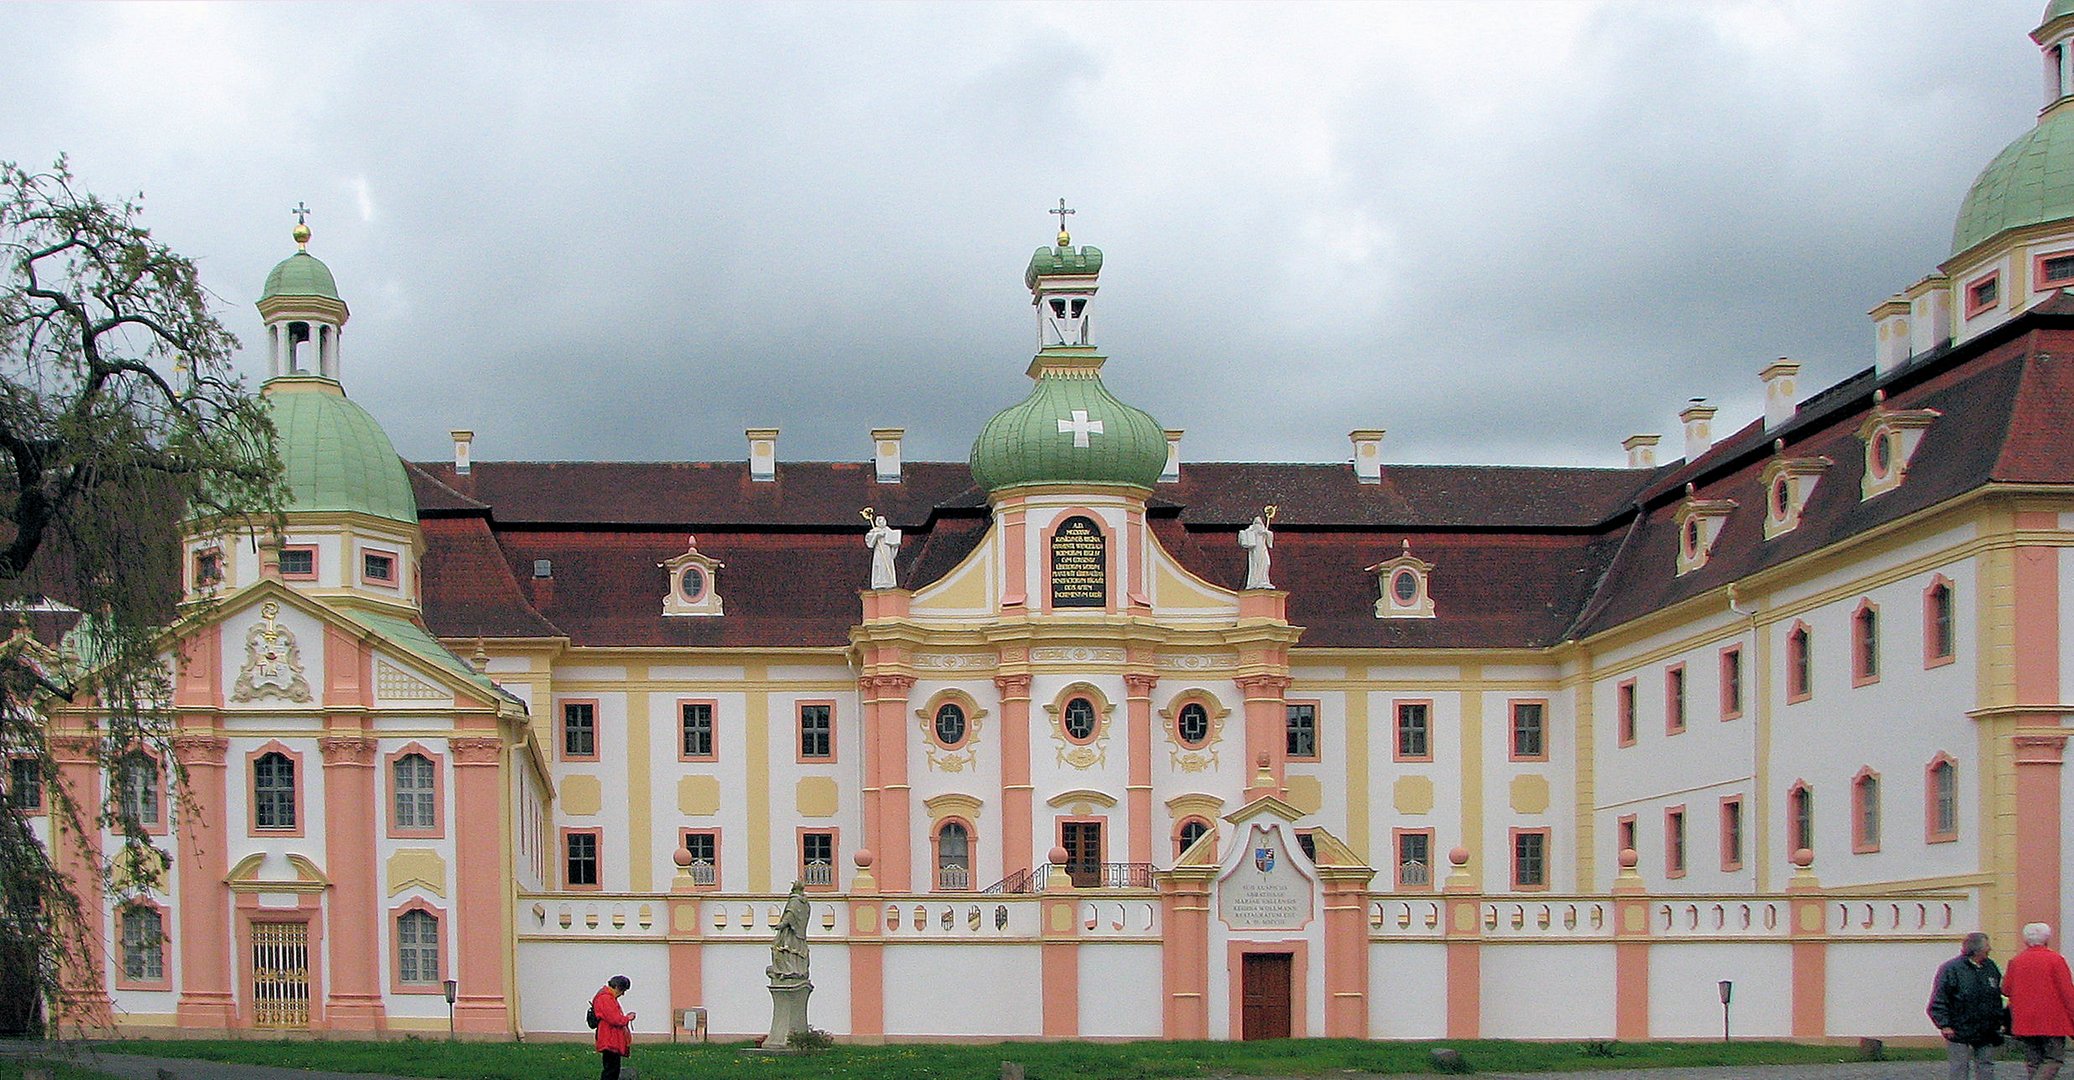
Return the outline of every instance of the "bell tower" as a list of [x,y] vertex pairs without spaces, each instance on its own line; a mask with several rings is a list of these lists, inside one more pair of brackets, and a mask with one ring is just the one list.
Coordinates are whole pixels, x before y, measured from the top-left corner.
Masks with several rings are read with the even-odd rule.
[[1039,348],[1092,346],[1088,308],[1094,295],[1101,262],[1100,251],[1091,247],[1075,249],[1064,219],[1073,212],[1062,197],[1057,208],[1049,211],[1061,219],[1055,247],[1039,250],[1025,278],[1039,315]]
[[269,378],[288,376],[314,376],[338,381],[340,333],[350,314],[346,304],[339,298],[334,278],[326,265],[306,251],[312,233],[306,223],[308,208],[300,203],[294,211],[299,221],[292,232],[299,251],[272,269],[258,305],[266,327],[269,351]]

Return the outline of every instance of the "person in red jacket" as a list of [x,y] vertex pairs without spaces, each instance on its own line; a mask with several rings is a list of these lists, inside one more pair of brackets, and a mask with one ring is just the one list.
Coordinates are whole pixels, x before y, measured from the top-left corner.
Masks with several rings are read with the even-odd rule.
[[2074,982],[2065,958],[2047,945],[2051,938],[2051,927],[2041,922],[2023,926],[2022,937],[2028,947],[2007,963],[2002,986],[2008,999],[2011,1017],[2010,1030],[2022,1047],[2030,1080],[2054,1080],[2065,1060],[2067,1038],[2074,1035]]
[[602,1058],[601,1080],[619,1080],[621,1059],[630,1053],[631,1045],[629,1029],[637,1014],[631,1011],[622,1012],[618,999],[630,989],[631,981],[625,975],[614,975],[594,997],[590,1007],[597,1018],[595,1045]]

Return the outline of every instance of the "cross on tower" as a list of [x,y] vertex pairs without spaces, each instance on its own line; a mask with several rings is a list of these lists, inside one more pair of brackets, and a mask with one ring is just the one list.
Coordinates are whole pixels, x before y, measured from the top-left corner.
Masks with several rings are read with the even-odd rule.
[[1047,213],[1058,216],[1060,221],[1060,241],[1061,245],[1068,242],[1068,232],[1066,219],[1067,215],[1075,214],[1077,211],[1068,208],[1063,196],[1059,201],[1058,207],[1047,211]]
[[298,204],[290,211],[297,215],[298,224],[306,224],[306,216],[310,211],[304,202],[299,200]]
[[1105,433],[1104,422],[1099,419],[1090,420],[1086,410],[1073,410],[1071,414],[1072,420],[1061,418],[1057,420],[1058,430],[1061,434],[1072,433],[1074,446],[1078,448],[1086,448],[1090,446],[1090,435]]

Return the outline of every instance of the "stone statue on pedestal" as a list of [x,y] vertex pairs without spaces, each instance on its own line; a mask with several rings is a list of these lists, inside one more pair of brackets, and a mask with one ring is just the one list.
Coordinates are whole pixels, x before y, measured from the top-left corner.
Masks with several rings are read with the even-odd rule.
[[871,563],[870,588],[874,590],[897,588],[894,559],[902,540],[902,530],[889,527],[885,517],[881,515],[873,518],[872,526],[866,535],[865,542],[872,552]]
[[771,962],[766,971],[773,1000],[773,1018],[771,1030],[761,1046],[766,1050],[789,1049],[793,1039],[809,1030],[806,1015],[808,998],[813,988],[809,975],[809,957],[806,937],[809,924],[810,906],[804,895],[803,885],[795,880],[777,925],[771,951]]
[[1273,589],[1269,579],[1270,550],[1273,544],[1274,535],[1263,516],[1256,515],[1251,524],[1239,533],[1239,543],[1247,552],[1247,572],[1244,588],[1249,589]]

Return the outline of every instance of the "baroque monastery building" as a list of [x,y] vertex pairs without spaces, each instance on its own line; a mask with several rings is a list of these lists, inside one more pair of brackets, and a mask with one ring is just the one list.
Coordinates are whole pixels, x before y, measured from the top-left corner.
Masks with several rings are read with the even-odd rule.
[[[324,263],[301,250],[274,269],[259,305],[293,502],[278,539],[194,532],[186,554],[190,588],[222,603],[180,642],[176,705],[192,806],[142,791],[176,864],[139,902],[108,906],[105,984],[76,989],[80,1017],[133,1029],[438,1032],[449,1017],[474,1036],[583,1035],[582,1004],[607,974],[628,973],[645,1036],[699,1008],[716,1036],[759,1034],[771,1017],[764,969],[782,896],[796,880],[811,901],[811,1023],[845,1038],[1711,1037],[1727,979],[1738,1036],[1921,1035],[1928,974],[1974,928],[2011,942],[2024,921],[2068,922],[2065,748],[2074,606],[2074,246],[2074,0],[2054,0],[2040,29],[2047,107],[1968,192],[1941,267],[1876,308],[1872,366],[1809,395],[1786,360],[1764,367],[1765,414],[1716,437],[1713,407],[1687,406],[1679,459],[1636,435],[1623,469],[1387,465],[1380,431],[1353,431],[1350,464],[1192,463],[1154,417],[1109,393],[1090,320],[1104,256],[1062,234],[1026,267],[1040,332],[1029,394],[984,425],[966,463],[903,461],[901,430],[874,430],[869,462],[784,461],[777,429],[753,429],[736,461],[531,463],[474,460],[470,432],[455,432],[452,461],[407,463],[345,390],[347,304]],[[76,748],[93,716],[57,708],[52,725],[68,783],[98,790]]]

